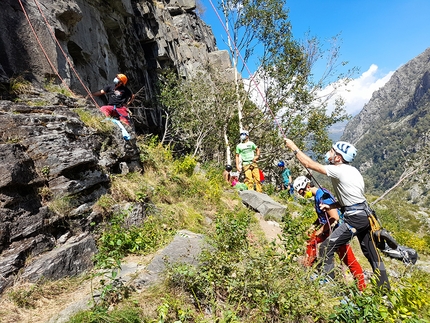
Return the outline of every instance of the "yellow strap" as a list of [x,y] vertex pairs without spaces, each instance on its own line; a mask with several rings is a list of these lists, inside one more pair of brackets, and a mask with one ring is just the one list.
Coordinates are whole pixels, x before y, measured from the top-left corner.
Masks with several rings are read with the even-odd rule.
[[381,229],[381,227],[378,221],[374,216],[375,215],[370,214],[368,217],[370,224],[372,232],[373,231],[377,231]]

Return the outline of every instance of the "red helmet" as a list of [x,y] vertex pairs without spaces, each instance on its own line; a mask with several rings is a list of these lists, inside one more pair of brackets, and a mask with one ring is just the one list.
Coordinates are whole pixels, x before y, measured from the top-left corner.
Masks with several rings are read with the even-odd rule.
[[116,78],[119,79],[125,86],[128,80],[127,76],[123,74],[118,74],[117,73]]

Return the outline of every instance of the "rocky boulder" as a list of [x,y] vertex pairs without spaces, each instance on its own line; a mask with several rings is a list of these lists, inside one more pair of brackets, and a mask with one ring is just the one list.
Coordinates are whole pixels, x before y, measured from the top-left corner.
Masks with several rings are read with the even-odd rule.
[[[109,175],[122,172],[125,166],[128,171],[137,171],[142,169],[139,157],[139,151],[133,140],[125,141],[122,137],[120,130],[115,128],[111,135],[102,134],[86,126],[74,111],[75,105],[58,105],[35,107],[24,104],[16,104],[9,101],[0,101],[0,274],[0,292],[11,283],[14,274],[21,270],[30,257],[35,261],[45,254],[44,258],[25,272],[26,277],[33,279],[41,276],[57,278],[76,274],[92,266],[91,258],[96,250],[94,239],[90,235],[92,228],[89,223],[97,221],[97,214],[91,213],[91,207],[101,195],[108,191],[110,182]],[[69,201],[67,212],[55,211],[45,205],[48,198]],[[139,215],[144,212],[140,208]]]
[[242,200],[242,202],[258,212],[263,216],[265,220],[272,219],[280,223],[282,222],[282,219],[286,212],[287,208],[283,205],[276,202],[266,194],[250,190],[246,190],[244,191],[240,191],[239,194]]

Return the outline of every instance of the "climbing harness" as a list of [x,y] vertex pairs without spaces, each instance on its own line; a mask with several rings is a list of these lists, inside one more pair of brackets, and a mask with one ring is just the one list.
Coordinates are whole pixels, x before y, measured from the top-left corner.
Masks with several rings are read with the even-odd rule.
[[[114,110],[119,116],[125,118],[130,124],[131,120],[130,117],[127,115],[121,114],[119,110],[117,109],[117,105],[114,105]],[[127,107],[123,106],[121,107],[125,107],[125,108]]]

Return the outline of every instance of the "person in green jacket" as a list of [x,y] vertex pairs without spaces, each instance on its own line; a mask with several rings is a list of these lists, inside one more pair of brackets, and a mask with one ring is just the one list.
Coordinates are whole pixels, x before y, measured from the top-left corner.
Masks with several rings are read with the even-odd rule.
[[248,190],[254,190],[254,184],[256,192],[262,192],[262,187],[260,179],[260,174],[257,162],[260,156],[260,150],[256,144],[249,140],[249,131],[243,130],[240,134],[240,138],[241,142],[236,147],[236,167],[239,172],[243,171],[245,175],[245,181],[244,181],[248,188]]

